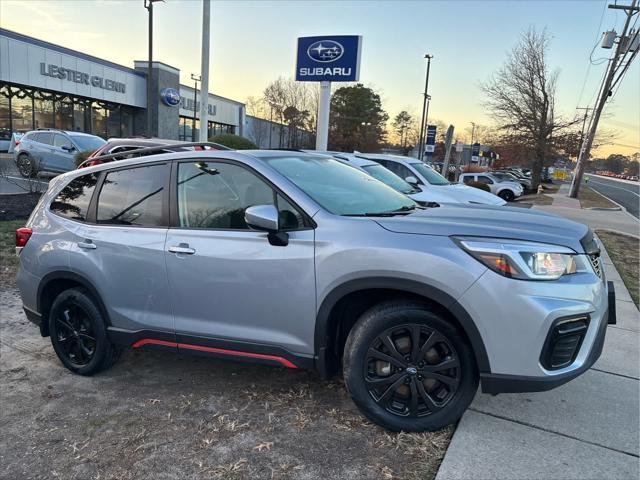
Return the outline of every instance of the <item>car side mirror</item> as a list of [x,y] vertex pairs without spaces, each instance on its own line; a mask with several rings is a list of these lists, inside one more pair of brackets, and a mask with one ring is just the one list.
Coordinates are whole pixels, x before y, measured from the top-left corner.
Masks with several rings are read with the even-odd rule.
[[69,145],[64,145],[60,148],[68,152],[71,152],[75,150],[73,146]]
[[407,176],[405,179],[405,181],[413,186],[415,186],[419,185],[419,183],[418,179],[414,176]]
[[289,237],[287,233],[279,231],[279,213],[277,209],[274,205],[257,205],[246,208],[244,217],[246,224],[253,230],[268,232],[268,239],[271,245],[278,246],[287,246]]

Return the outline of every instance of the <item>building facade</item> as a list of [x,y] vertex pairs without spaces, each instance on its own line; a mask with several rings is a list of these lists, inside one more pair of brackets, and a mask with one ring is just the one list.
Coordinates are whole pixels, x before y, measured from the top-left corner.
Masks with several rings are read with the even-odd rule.
[[[147,130],[147,109],[151,110],[151,131],[153,136],[190,141],[194,138],[194,128],[199,129],[199,100],[201,92],[195,92],[193,87],[179,84],[180,70],[161,62],[152,62],[152,103],[147,106],[147,61],[135,61],[131,68],[5,29],[0,29],[0,150],[6,150],[12,134],[40,128],[56,128],[91,133],[106,138],[144,135]],[[243,103],[209,93],[209,136],[220,133],[231,133],[243,135],[245,120],[245,107]],[[179,97],[179,102],[167,101],[171,95]]]

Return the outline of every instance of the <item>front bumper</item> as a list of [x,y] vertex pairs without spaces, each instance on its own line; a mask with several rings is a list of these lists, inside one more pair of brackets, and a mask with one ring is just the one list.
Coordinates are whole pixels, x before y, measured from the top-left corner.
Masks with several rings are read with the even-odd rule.
[[[549,390],[569,381],[583,373],[595,363],[601,354],[607,325],[615,319],[615,291],[594,273],[586,272],[568,276],[558,281],[546,282],[519,281],[505,278],[488,270],[458,301],[474,320],[487,352],[489,369],[480,372],[482,391],[488,393],[499,393]],[[588,317],[588,326],[570,363],[553,370],[541,358],[551,331],[563,318]]]

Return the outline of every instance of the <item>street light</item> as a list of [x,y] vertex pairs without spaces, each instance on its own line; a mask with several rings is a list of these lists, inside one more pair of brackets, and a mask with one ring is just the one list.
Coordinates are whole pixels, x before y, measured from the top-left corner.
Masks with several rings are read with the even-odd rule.
[[151,126],[152,120],[152,113],[151,109],[152,99],[152,66],[153,54],[152,56],[153,48],[153,3],[159,2],[165,0],[144,0],[144,6],[148,11],[148,58],[147,81],[147,120],[146,133],[149,138],[152,136],[152,130]]
[[192,141],[195,142],[196,122],[197,102],[197,98],[198,82],[201,81],[201,76],[196,74],[191,74],[191,79],[195,81],[194,94],[194,109],[193,114],[192,137]]
[[431,59],[433,58],[433,54],[425,54],[424,57],[427,61],[427,66],[425,84],[423,105],[420,134],[419,141],[419,147],[418,158],[422,161],[424,154],[424,131],[428,113],[427,108],[427,102],[430,98],[428,94],[428,87],[430,68]]

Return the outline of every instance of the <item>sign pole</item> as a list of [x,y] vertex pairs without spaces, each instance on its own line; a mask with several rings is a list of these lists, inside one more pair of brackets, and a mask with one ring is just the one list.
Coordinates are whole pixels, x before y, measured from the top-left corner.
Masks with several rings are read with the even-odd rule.
[[[210,0],[203,0],[203,13],[201,65],[201,84],[200,119],[200,126],[198,138],[199,143],[208,141],[208,118],[209,72],[209,58],[210,36]],[[196,105],[194,105],[194,117],[195,115]],[[195,121],[194,126],[195,129]]]
[[329,118],[330,108],[331,86],[331,82],[327,81],[322,81],[320,84],[320,90],[318,110],[316,141],[316,150],[321,151],[326,151],[328,147],[328,140]]

